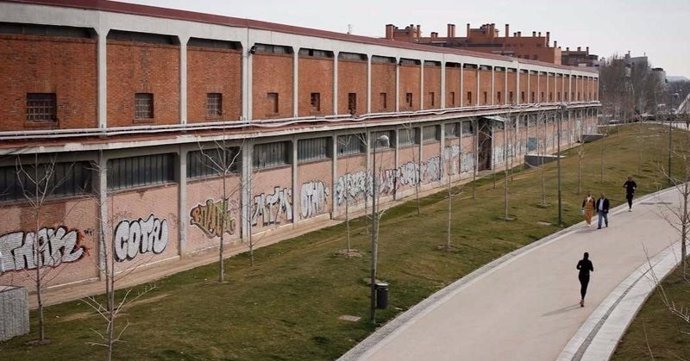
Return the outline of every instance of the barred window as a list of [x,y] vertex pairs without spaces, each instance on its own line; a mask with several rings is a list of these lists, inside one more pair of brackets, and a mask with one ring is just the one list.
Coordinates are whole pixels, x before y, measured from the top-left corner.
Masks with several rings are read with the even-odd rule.
[[217,117],[222,116],[222,93],[207,93],[207,117]]
[[464,137],[473,135],[475,131],[474,128],[472,121],[463,121],[462,124],[462,129],[461,129],[463,138]]
[[142,156],[112,159],[108,161],[107,174],[108,190],[117,190],[143,186],[149,186],[175,182],[175,158],[174,154],[155,154]]
[[57,120],[56,93],[27,93],[26,102],[26,120],[36,122],[53,122]]
[[435,125],[436,126],[427,126],[423,127],[422,134],[424,143],[425,142],[431,142],[440,140],[440,127]]
[[331,157],[330,146],[330,137],[321,137],[323,138],[318,138],[299,140],[298,143],[298,161],[300,162],[321,160],[326,159]]
[[460,133],[459,123],[451,123],[449,124],[445,124],[445,127],[444,132],[445,130],[444,136],[446,139],[459,137]]
[[320,93],[311,93],[310,96],[310,102],[312,110],[317,112],[321,110],[320,105]]
[[152,119],[154,116],[154,101],[152,93],[135,93],[135,119]]
[[407,107],[412,107],[413,105],[413,93],[406,93],[406,103]]
[[344,135],[338,136],[337,141],[338,142],[337,147],[339,156],[347,155],[360,154],[366,152],[364,139],[366,139],[365,134],[352,134],[350,135]]
[[226,171],[232,173],[238,173],[241,165],[240,147],[231,147],[227,148],[217,147],[212,149],[191,151],[187,153],[187,178],[202,178],[223,175]]
[[88,161],[76,162],[47,163],[39,164],[24,164],[20,166],[8,166],[0,167],[0,201],[21,200],[28,197],[33,199],[37,196],[48,198],[89,194],[93,192],[93,171]]
[[[370,142],[372,148],[379,149],[393,148],[394,131],[390,130],[391,131],[382,131],[372,132]],[[387,137],[388,141],[386,142],[381,139]]]
[[271,114],[278,114],[279,112],[279,94],[274,92],[269,92],[266,99],[267,101],[268,110],[269,110]]
[[281,166],[290,164],[290,142],[286,141],[282,142],[278,142],[254,145],[253,162],[253,166],[258,169],[263,169]]
[[387,99],[387,93],[383,92],[379,95],[382,108],[382,109],[386,110],[388,108]]
[[357,94],[355,93],[348,93],[348,110],[350,114],[356,114],[357,108]]
[[419,139],[418,134],[419,128],[403,128],[398,130],[398,146],[408,146],[419,143]]

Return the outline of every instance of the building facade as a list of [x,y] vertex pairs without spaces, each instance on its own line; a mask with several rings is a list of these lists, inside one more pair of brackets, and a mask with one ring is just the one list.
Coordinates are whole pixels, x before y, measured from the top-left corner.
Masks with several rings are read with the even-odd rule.
[[[98,0],[41,0],[33,1],[0,1],[1,94],[0,110],[0,284],[30,285],[32,272],[41,267],[51,271],[46,286],[73,285],[100,279],[105,250],[114,256],[117,271],[156,266],[219,247],[221,236],[227,247],[245,248],[250,235],[287,230],[345,216],[346,210],[364,209],[374,195],[384,204],[413,194],[416,185],[429,190],[484,170],[500,168],[530,152],[554,151],[560,121],[562,146],[575,143],[580,135],[594,132],[598,107],[598,74],[589,70],[453,49],[439,48],[240,19]],[[373,176],[380,186],[372,190]]]

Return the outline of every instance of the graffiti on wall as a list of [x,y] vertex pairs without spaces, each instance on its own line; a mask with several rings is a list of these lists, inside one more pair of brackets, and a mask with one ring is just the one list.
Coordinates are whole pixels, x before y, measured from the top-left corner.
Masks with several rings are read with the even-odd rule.
[[329,193],[328,187],[321,181],[313,181],[302,184],[301,190],[301,207],[300,209],[302,218],[309,218],[314,216],[323,212],[326,206]]
[[64,226],[54,228],[43,228],[37,232],[25,232],[21,231],[10,233],[0,236],[0,272],[27,270],[45,266],[55,267],[63,263],[68,263],[77,261],[84,255],[85,247],[81,246],[82,234],[76,230],[70,230]]
[[200,204],[190,210],[190,223],[201,229],[209,238],[220,237],[224,232],[230,235],[235,234],[236,223],[234,218],[232,217],[230,203],[228,199],[215,202],[210,198],[204,204]]
[[267,194],[263,193],[254,197],[252,220],[252,225],[258,225],[260,219],[263,225],[279,224],[282,217],[289,221],[293,220],[291,198],[292,195],[291,190],[287,188],[283,188],[276,186],[272,194]]
[[134,259],[139,254],[151,252],[155,254],[159,254],[163,252],[167,246],[168,242],[168,227],[167,220],[156,218],[152,213],[146,220],[140,219],[133,221],[123,220],[117,226],[114,233],[114,240],[113,244],[115,260],[121,262]]
[[475,157],[473,153],[463,153],[461,163],[461,170],[463,173],[467,172],[471,172],[474,170],[475,162]]
[[347,173],[339,177],[338,178],[335,183],[335,189],[336,203],[339,205],[343,204],[348,199],[355,199],[360,196],[367,195],[371,193],[368,188],[371,183],[371,174],[363,170],[351,173]]
[[460,145],[452,145],[450,146],[446,146],[444,150],[444,158],[448,161],[450,165],[449,174],[453,175],[457,174],[459,170],[460,150]]

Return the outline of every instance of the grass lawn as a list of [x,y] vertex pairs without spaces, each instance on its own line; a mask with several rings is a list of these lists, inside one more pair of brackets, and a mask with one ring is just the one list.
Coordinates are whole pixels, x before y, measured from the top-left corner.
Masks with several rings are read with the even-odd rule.
[[[120,326],[128,326],[114,352],[114,358],[121,360],[333,360],[342,354],[376,329],[368,322],[369,300],[368,276],[370,264],[368,222],[363,218],[352,221],[351,228],[353,247],[361,250],[363,257],[346,259],[335,254],[347,245],[344,223],[255,251],[255,267],[250,267],[247,254],[226,259],[226,284],[217,283],[217,265],[205,266],[157,281],[155,290],[140,298],[118,321]],[[503,174],[497,175],[496,188],[491,177],[477,181],[477,199],[472,199],[471,184],[454,189],[463,193],[453,199],[452,248],[449,253],[437,247],[446,243],[447,201],[445,190],[421,200],[420,217],[414,200],[386,211],[380,228],[379,278],[390,283],[389,309],[377,311],[377,321],[384,323],[438,290],[498,257],[557,231],[556,162],[544,166],[544,176],[547,205],[542,205],[542,171],[532,168],[515,171],[510,182],[510,221],[504,221]],[[582,191],[605,192],[614,206],[624,202],[623,181],[632,174],[639,185],[639,195],[655,191],[665,184],[658,167],[667,160],[667,134],[665,128],[652,125],[636,125],[617,128],[604,140],[584,145]],[[36,337],[35,333],[0,343],[1,360],[92,360],[102,358],[103,348],[88,343],[101,341],[93,330],[103,331],[106,325],[82,300],[46,308],[48,346],[31,346],[26,343]],[[583,195],[577,192],[578,158],[576,149],[570,149],[562,163],[562,190],[564,227],[582,221],[579,212]],[[363,317],[358,323],[338,320],[343,314]],[[600,179],[602,146],[604,157],[603,183]],[[32,330],[36,330],[36,318],[32,313]]]

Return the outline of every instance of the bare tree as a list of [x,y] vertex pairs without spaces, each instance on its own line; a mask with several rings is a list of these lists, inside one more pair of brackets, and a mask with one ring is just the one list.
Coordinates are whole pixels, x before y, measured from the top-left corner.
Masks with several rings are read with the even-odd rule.
[[669,213],[664,218],[675,230],[679,232],[681,245],[681,262],[683,278],[688,281],[687,272],[687,251],[688,233],[690,230],[690,210],[687,208],[690,201],[690,154],[686,152],[675,151],[674,154],[680,162],[676,162],[682,166],[681,171],[677,171],[675,176],[670,175],[665,169],[661,169],[662,173],[669,181],[676,190],[680,198],[680,204],[677,208],[669,206],[666,208]]
[[[417,172],[415,179],[415,194],[417,213],[418,217],[421,213],[420,192],[421,181],[422,179],[421,168],[421,159],[418,160],[417,154],[421,148],[422,144],[421,139],[421,134],[417,135],[414,128],[411,123],[407,123],[402,125],[402,129],[406,132],[403,138],[406,142],[405,144],[411,144],[410,151],[411,149],[412,160],[415,165]],[[416,145],[419,138],[419,149]]]
[[[456,196],[462,194],[462,192],[454,193],[452,191],[452,182],[451,178],[452,164],[452,156],[448,157],[447,164],[448,162],[447,183],[447,196],[448,200],[447,229],[447,238],[445,248],[446,251],[450,251],[452,247],[451,237],[452,235],[451,231],[452,221],[452,199]],[[462,153],[460,153],[460,157],[462,160]]]
[[[359,255],[359,251],[352,249],[351,244],[350,212],[350,202],[352,197],[350,188],[351,184],[346,179],[343,183],[344,188],[342,191],[344,195],[345,207],[346,239],[346,249],[344,252],[345,256],[349,258],[354,255]],[[365,136],[361,135],[353,135],[337,136],[337,145],[339,150],[339,154],[349,154],[349,149],[353,148],[357,151],[361,151],[364,144],[366,144]],[[345,163],[345,174],[349,174],[350,170],[350,164],[349,157],[347,157]]]
[[[577,190],[577,194],[582,194],[582,172],[585,154],[584,142],[585,143],[583,127],[584,127],[584,122],[578,111],[576,114],[576,122],[578,125],[578,134],[579,144],[577,148],[578,162]],[[569,110],[569,119],[571,113]]]
[[[58,273],[52,274],[54,269],[64,261],[59,251],[50,249],[50,240],[54,235],[48,230],[43,228],[46,221],[46,201],[56,194],[68,179],[75,163],[59,163],[60,172],[55,171],[58,164],[56,155],[41,158],[38,153],[34,153],[32,162],[24,163],[22,157],[17,156],[15,162],[17,183],[22,194],[31,209],[34,227],[31,241],[31,258],[28,267],[34,267],[33,275],[26,273],[34,283],[37,302],[38,324],[38,344],[48,343],[45,333],[45,324],[43,291],[45,286],[52,278],[56,277]],[[73,184],[74,186],[86,188],[91,184]],[[71,209],[65,213],[71,213]]]

